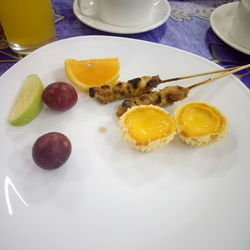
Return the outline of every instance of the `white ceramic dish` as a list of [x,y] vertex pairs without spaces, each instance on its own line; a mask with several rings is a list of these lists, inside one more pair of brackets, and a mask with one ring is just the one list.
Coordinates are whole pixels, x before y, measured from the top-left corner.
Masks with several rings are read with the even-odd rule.
[[77,2],[78,1],[74,1],[73,5],[73,9],[74,13],[79,20],[89,26],[96,29],[103,31],[120,34],[131,34],[145,32],[156,28],[163,24],[169,17],[171,10],[168,1],[164,0],[159,0],[154,6],[151,14],[148,20],[143,23],[142,24],[130,27],[122,27],[111,25],[102,21],[102,20],[95,16],[91,17],[82,15],[78,7]]
[[[79,37],[58,41],[39,49],[16,64],[0,78],[0,155],[0,233],[1,237],[0,249],[9,250],[50,250],[54,249],[67,250],[71,249],[106,250],[114,249],[125,250],[165,249],[186,250],[236,249],[249,250],[250,225],[247,219],[250,215],[250,173],[249,168],[250,156],[249,152],[250,104],[249,91],[236,77],[231,76],[192,90],[188,98],[182,102],[196,100],[205,101],[217,106],[229,119],[230,129],[226,137],[216,144],[200,148],[191,148],[181,143],[177,138],[167,146],[153,153],[142,153],[132,150],[123,139],[118,127],[115,112],[120,101],[105,105],[100,104],[79,90],[79,101],[74,108],[63,113],[53,112],[45,107],[36,119],[24,127],[12,127],[7,122],[8,115],[17,93],[25,77],[30,74],[38,74],[46,85],[55,81],[68,81],[64,71],[64,62],[65,58],[87,59],[119,56],[121,64],[121,79],[126,80],[138,76],[159,74],[162,79],[172,77],[215,70],[221,68],[212,62],[192,54],[173,48],[143,41],[114,37],[91,36]],[[52,131],[62,132],[70,138],[73,150],[68,162],[56,171],[43,171],[32,162],[31,149],[34,142],[40,135]],[[185,86],[207,78],[203,77],[195,80],[189,80],[178,84]],[[178,103],[166,109],[172,113]],[[108,130],[103,134],[99,130],[102,125]]]
[[239,51],[248,55],[250,55],[250,50],[245,47],[242,46],[236,42],[232,39],[228,32],[230,28],[233,16],[233,14],[236,10],[238,6],[239,2],[232,2],[234,3],[230,3],[222,5],[215,9],[212,13],[210,17],[210,23],[213,30],[217,36],[227,44],[233,48]]

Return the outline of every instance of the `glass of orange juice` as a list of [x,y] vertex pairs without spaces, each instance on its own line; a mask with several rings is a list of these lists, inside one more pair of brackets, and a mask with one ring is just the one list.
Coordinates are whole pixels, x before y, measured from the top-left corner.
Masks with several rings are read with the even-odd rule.
[[0,0],[0,11],[1,23],[2,27],[11,49],[20,54],[27,54],[36,49],[56,39],[56,32],[54,20],[53,10],[51,0]]

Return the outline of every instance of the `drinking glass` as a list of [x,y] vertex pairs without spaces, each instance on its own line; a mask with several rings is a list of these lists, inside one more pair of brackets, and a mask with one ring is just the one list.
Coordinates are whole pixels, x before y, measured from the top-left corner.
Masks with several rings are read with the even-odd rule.
[[40,47],[56,39],[56,32],[54,20],[54,15],[51,0],[0,0],[0,11],[1,23],[3,30],[8,42],[11,49],[20,54],[27,54],[35,49]]

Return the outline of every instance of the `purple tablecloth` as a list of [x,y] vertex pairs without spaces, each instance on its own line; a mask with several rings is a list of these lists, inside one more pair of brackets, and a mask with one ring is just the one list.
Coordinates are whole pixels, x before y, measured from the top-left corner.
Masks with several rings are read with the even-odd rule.
[[[222,0],[189,0],[183,1],[169,1],[171,8],[171,16],[164,24],[154,30],[138,34],[124,35],[119,35],[120,36],[127,37],[149,41],[167,45],[185,50],[201,56],[213,61],[225,67],[231,67],[250,63],[250,56],[242,53],[228,46],[215,35],[210,26],[209,17],[213,10],[220,5],[234,1]],[[53,0],[53,4],[56,15],[55,14],[57,33],[57,38],[60,39],[77,36],[86,35],[98,35],[119,36],[115,34],[99,31],[88,26],[79,21],[75,16],[72,9],[73,0]],[[0,31],[0,75],[22,58],[9,49],[2,33]],[[239,72],[237,75],[250,89],[250,69]]]

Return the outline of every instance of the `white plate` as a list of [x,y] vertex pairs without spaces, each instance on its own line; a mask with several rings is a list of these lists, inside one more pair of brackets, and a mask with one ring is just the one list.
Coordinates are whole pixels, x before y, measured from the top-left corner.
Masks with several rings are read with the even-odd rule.
[[156,28],[163,24],[168,18],[170,14],[171,10],[168,1],[164,0],[159,0],[154,6],[148,20],[143,23],[142,24],[131,27],[126,27],[114,26],[104,22],[96,16],[91,17],[82,15],[78,7],[77,2],[78,1],[74,1],[73,5],[73,9],[74,13],[79,20],[89,26],[96,29],[108,32],[120,34],[131,34],[145,32]]
[[230,3],[222,5],[215,9],[212,13],[210,17],[210,20],[211,26],[216,35],[227,44],[237,50],[248,55],[250,55],[250,50],[242,46],[232,39],[229,33],[229,31],[231,24],[234,12],[236,11],[239,3],[237,2],[232,2],[234,3]]
[[[233,75],[193,90],[184,102],[195,100],[205,101],[217,106],[228,118],[230,123],[229,134],[219,142],[209,146],[200,148],[191,148],[181,143],[177,138],[167,146],[153,153],[142,153],[132,150],[123,139],[118,127],[115,112],[120,101],[105,105],[101,105],[86,94],[79,91],[79,101],[73,109],[62,113],[54,112],[45,107],[36,119],[24,127],[12,127],[6,122],[9,112],[20,87],[26,76],[33,73],[38,74],[46,85],[55,81],[68,81],[64,71],[64,60],[68,58],[85,59],[92,58],[119,57],[121,65],[121,79],[126,80],[139,76],[160,74],[161,79],[220,69],[218,65],[195,55],[173,48],[142,41],[115,37],[87,36],[57,41],[38,50],[21,60],[0,78],[0,154],[0,250],[52,250],[56,249],[65,250],[108,250],[112,249],[127,250],[143,250],[147,249],[162,250],[170,249],[179,250],[208,250],[215,249],[236,250],[249,250],[250,219],[250,156],[249,152],[250,144],[249,130],[250,126],[250,98],[248,89]],[[70,138],[73,150],[68,162],[56,171],[43,171],[32,162],[31,149],[34,142],[40,135],[51,131],[62,132]],[[186,86],[203,79],[189,80],[179,84]],[[177,103],[166,109],[171,113],[181,103]],[[102,125],[108,130],[103,134],[99,130]]]

